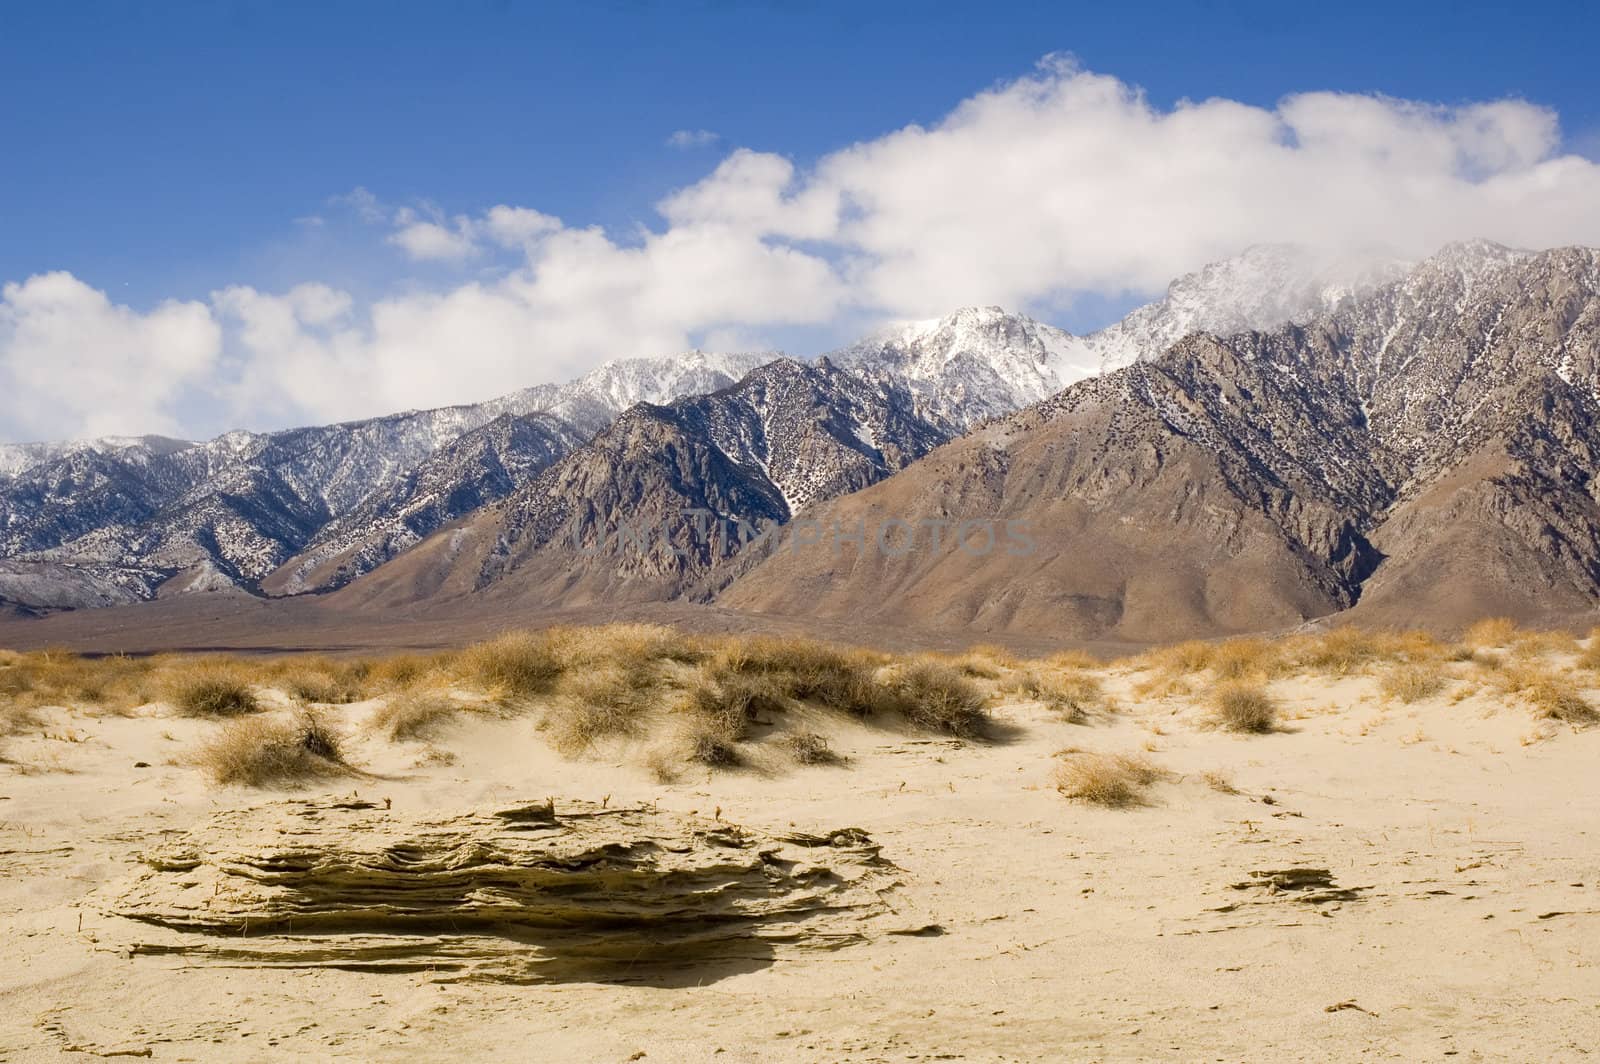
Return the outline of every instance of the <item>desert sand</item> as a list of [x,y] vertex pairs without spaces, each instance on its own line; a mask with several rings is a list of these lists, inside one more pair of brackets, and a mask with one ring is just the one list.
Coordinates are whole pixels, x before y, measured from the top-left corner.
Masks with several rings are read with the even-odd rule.
[[[214,785],[194,757],[220,726],[157,701],[115,714],[87,705],[42,707],[4,743],[0,775],[0,919],[9,953],[0,977],[0,1061],[128,1056],[164,1060],[902,1061],[1462,1059],[1580,1060],[1600,1044],[1600,863],[1593,799],[1600,730],[1544,718],[1472,660],[1441,664],[1443,689],[1411,703],[1384,691],[1381,669],[1276,675],[1264,683],[1280,709],[1274,731],[1245,735],[1213,727],[1206,673],[1161,681],[1145,662],[1085,669],[1115,702],[1072,715],[994,683],[985,739],[928,735],[891,720],[805,719],[842,756],[838,764],[798,765],[774,743],[752,742],[739,768],[689,767],[665,783],[649,767],[653,735],[608,739],[573,757],[556,752],[536,711],[452,716],[422,739],[391,740],[367,728],[383,697],[327,708],[359,773],[283,789]],[[216,824],[246,823],[267,836],[294,823],[293,809],[350,806],[399,841],[428,820],[549,804],[556,810],[647,810],[696,834],[735,824],[765,839],[860,829],[883,858],[852,904],[827,915],[825,949],[773,912],[755,937],[684,965],[514,977],[518,942],[502,943],[510,968],[349,970],[329,965],[343,947],[329,934],[322,959],[269,968],[248,953],[271,942],[154,927],[117,914],[151,866],[140,861]],[[1110,808],[1064,795],[1059,771],[1086,751],[1142,757],[1160,776],[1130,805]],[[291,712],[281,693],[263,692],[268,715]],[[139,945],[190,943],[163,953]]]

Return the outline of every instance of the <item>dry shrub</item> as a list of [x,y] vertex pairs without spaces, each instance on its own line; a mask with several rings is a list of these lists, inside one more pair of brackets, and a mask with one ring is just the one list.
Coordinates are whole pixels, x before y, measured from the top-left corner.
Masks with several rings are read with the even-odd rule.
[[1054,674],[1030,671],[1020,678],[1014,690],[1024,698],[1041,702],[1051,711],[1074,723],[1084,721],[1092,710],[1113,710],[1114,704],[1097,677],[1080,673]]
[[886,684],[899,703],[897,708],[913,726],[966,738],[975,738],[983,735],[990,721],[983,708],[985,696],[956,669],[936,661],[924,659],[887,670]]
[[336,662],[325,658],[314,657],[305,659],[289,659],[276,663],[274,671],[283,690],[299,701],[320,704],[344,704],[359,701],[368,697],[368,679],[371,664],[362,660]]
[[1214,710],[1213,722],[1220,728],[1234,732],[1262,734],[1274,731],[1277,725],[1277,704],[1261,686],[1245,683],[1230,683],[1222,686],[1213,694]]
[[973,678],[992,680],[1000,679],[1008,672],[1021,666],[1016,655],[1002,647],[986,644],[974,646],[951,662],[966,675]]
[[1380,690],[1388,698],[1407,704],[1415,703],[1438,694],[1446,687],[1447,677],[1437,664],[1401,665],[1388,671],[1380,680]]
[[220,662],[194,664],[169,677],[167,681],[168,697],[182,715],[193,717],[228,717],[255,713],[261,708],[251,684],[240,669]]
[[1482,619],[1469,626],[1463,637],[1463,642],[1468,646],[1475,648],[1505,647],[1510,645],[1517,636],[1518,628],[1515,621],[1504,617]]
[[1272,675],[1277,667],[1276,655],[1272,647],[1264,641],[1256,638],[1232,638],[1221,642],[1212,647],[1209,659],[1210,668],[1218,679],[1235,680]]
[[686,734],[688,759],[693,762],[715,768],[729,768],[738,766],[742,760],[736,745],[714,728],[692,728]]
[[453,656],[448,655],[397,654],[369,661],[366,675],[368,690],[372,692],[404,690],[429,682],[442,683],[447,679],[446,670]]
[[257,787],[293,784],[348,774],[352,771],[342,755],[340,736],[322,718],[307,710],[291,720],[251,717],[231,722],[199,751],[198,762],[216,784],[234,784]]
[[1100,659],[1085,651],[1079,650],[1067,650],[1057,652],[1043,659],[1042,664],[1049,668],[1064,670],[1083,670],[1100,668],[1104,663]]
[[1131,754],[1114,755],[1077,751],[1066,755],[1067,759],[1057,768],[1054,782],[1058,791],[1069,798],[1109,808],[1124,808],[1146,804],[1148,788],[1165,774],[1147,758]]
[[1583,646],[1579,652],[1576,663],[1578,667],[1589,670],[1600,670],[1600,628],[1594,628],[1588,633]]
[[1343,627],[1334,629],[1305,641],[1297,656],[1298,664],[1305,669],[1342,676],[1357,672],[1380,656],[1380,650],[1372,634],[1353,627]]
[[1528,684],[1524,690],[1524,695],[1542,718],[1557,720],[1572,724],[1594,723],[1600,716],[1592,705],[1571,682],[1554,676],[1544,676]]
[[1145,656],[1144,662],[1149,668],[1173,676],[1186,676],[1201,672],[1210,667],[1215,648],[1214,644],[1198,640],[1192,640],[1171,645],[1152,651]]
[[1219,793],[1230,795],[1237,795],[1241,793],[1227,774],[1218,770],[1211,770],[1202,774],[1202,779],[1210,789]]
[[1553,654],[1579,652],[1578,639],[1570,633],[1562,630],[1537,630],[1535,631],[1519,631],[1511,641],[1511,649],[1516,656],[1524,658],[1535,658]]
[[826,738],[816,732],[797,732],[789,735],[784,739],[784,744],[795,761],[804,765],[831,764],[836,763],[841,759],[831,748]]
[[1424,631],[1371,631],[1346,625],[1312,637],[1295,640],[1294,662],[1301,668],[1341,676],[1356,674],[1376,663],[1419,663],[1441,660],[1447,649]]
[[392,741],[404,741],[425,738],[433,734],[442,723],[458,714],[461,708],[456,702],[442,695],[406,691],[391,697],[368,719],[370,729]]
[[508,633],[492,640],[470,646],[456,656],[455,665],[463,680],[481,687],[502,700],[524,699],[550,692],[562,672],[561,662],[547,634],[519,631]]
[[641,663],[628,664],[607,664],[565,674],[561,677],[556,698],[546,713],[542,726],[549,731],[557,749],[569,755],[585,751],[604,738],[628,733],[635,729],[648,706],[653,680]]
[[[707,661],[712,673],[720,678],[736,675],[762,677],[770,686],[768,690],[799,701],[810,702],[860,719],[898,708],[890,694],[874,677],[875,670],[886,659],[865,650],[843,649],[815,641],[792,638],[760,637],[730,641],[717,649]],[[960,675],[955,669],[945,666],[952,674]]]
[[544,638],[563,670],[604,663],[641,666],[661,661],[696,662],[704,656],[697,642],[666,626],[634,623],[624,623],[595,627],[554,627],[545,631]]
[[714,731],[730,743],[745,739],[750,724],[783,712],[786,708],[787,693],[779,678],[769,674],[737,672],[713,663],[708,663],[699,667],[690,680],[679,703],[680,710],[698,719],[704,728]]
[[50,649],[26,654],[9,653],[5,662],[0,664],[0,697],[15,704],[34,706],[54,705],[94,707],[121,711],[153,701],[158,693],[152,678],[155,663],[149,658],[134,658],[121,655],[87,658],[66,650]]

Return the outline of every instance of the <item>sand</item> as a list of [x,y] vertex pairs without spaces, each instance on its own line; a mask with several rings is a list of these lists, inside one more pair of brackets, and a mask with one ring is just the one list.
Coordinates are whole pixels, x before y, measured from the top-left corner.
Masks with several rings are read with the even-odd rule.
[[[200,956],[128,956],[141,930],[107,912],[148,853],[224,811],[284,801],[285,793],[213,787],[187,759],[218,724],[177,718],[158,703],[119,717],[84,707],[41,710],[41,726],[6,741],[0,773],[0,913],[9,961],[0,972],[0,1061],[126,1055],[161,1060],[905,1061],[909,1060],[1582,1059],[1600,1042],[1600,873],[1594,783],[1600,732],[1535,720],[1529,708],[1484,689],[1463,698],[1463,682],[1415,706],[1384,702],[1372,677],[1276,681],[1287,716],[1280,732],[1250,737],[1208,729],[1195,699],[1134,696],[1135,676],[1110,674],[1123,711],[1068,724],[1037,703],[1010,701],[992,711],[1004,727],[992,743],[962,742],[831,720],[817,722],[848,760],[839,766],[795,766],[773,748],[743,770],[696,770],[670,785],[654,780],[640,739],[569,760],[552,751],[529,717],[459,719],[427,743],[357,739],[350,757],[369,774],[292,792],[307,799],[356,794],[405,816],[540,800],[644,806],[773,833],[862,828],[896,867],[880,908],[860,912],[856,944],[704,966],[669,978],[623,972],[619,982],[454,981],[435,973],[231,966]],[[1062,748],[1140,753],[1170,773],[1138,808],[1104,809],[1065,799],[1051,784]],[[1318,887],[1273,891],[1258,871],[1327,870]],[[330,710],[355,735],[374,703]]]

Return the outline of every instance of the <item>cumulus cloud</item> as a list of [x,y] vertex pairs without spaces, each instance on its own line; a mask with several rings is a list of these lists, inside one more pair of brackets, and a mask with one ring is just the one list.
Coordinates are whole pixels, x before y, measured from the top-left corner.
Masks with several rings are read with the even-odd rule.
[[0,390],[4,395],[0,428],[13,440],[58,439],[67,437],[181,432],[176,406],[189,388],[212,373],[221,352],[222,332],[204,303],[167,301],[145,314],[111,302],[106,295],[64,272],[51,272],[0,287]]
[[[522,205],[451,216],[430,205],[391,208],[362,188],[338,200],[414,260],[474,267],[470,279],[430,291],[410,285],[368,304],[312,283],[279,293],[224,286],[205,304],[166,304],[141,316],[61,274],[7,287],[0,337],[8,377],[40,376],[17,397],[70,391],[49,365],[66,357],[79,375],[113,379],[121,359],[210,389],[229,418],[251,425],[352,416],[475,399],[580,373],[606,357],[667,353],[710,338],[766,339],[774,330],[862,318],[921,317],[980,302],[1045,313],[1082,295],[1158,294],[1171,278],[1259,242],[1297,242],[1337,252],[1369,250],[1419,257],[1454,239],[1485,237],[1521,247],[1600,242],[1600,164],[1562,152],[1558,116],[1524,100],[1503,100],[1448,107],[1384,97],[1320,92],[1289,96],[1270,109],[1217,98],[1156,107],[1135,87],[1052,58],[1027,77],[975,95],[933,126],[910,126],[829,154],[804,170],[778,154],[735,149],[700,181],[662,195],[657,226],[623,234],[577,225]],[[61,399],[79,413],[58,425],[168,427],[174,418],[170,386],[143,380],[135,393],[92,389]],[[29,399],[7,399],[4,432],[35,422]],[[71,291],[57,311],[30,309],[49,290]]]
[[669,135],[666,142],[668,146],[685,150],[700,147],[705,147],[717,143],[720,139],[719,135],[711,131],[703,129],[692,130],[680,129]]

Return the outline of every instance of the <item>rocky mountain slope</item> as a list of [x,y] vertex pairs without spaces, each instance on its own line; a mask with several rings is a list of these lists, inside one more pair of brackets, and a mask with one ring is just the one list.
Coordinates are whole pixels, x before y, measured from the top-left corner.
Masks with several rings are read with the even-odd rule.
[[870,337],[829,356],[874,380],[907,387],[918,413],[954,436],[965,432],[985,419],[1005,415],[1053,395],[1077,381],[1159,354],[1194,331],[1226,335],[1308,321],[1397,280],[1410,268],[1407,263],[1379,256],[1332,257],[1293,245],[1262,245],[1174,280],[1164,296],[1106,328],[1080,337],[996,307],[968,307],[942,319],[914,322]]
[[1575,247],[1530,254],[1478,243],[1451,246],[1394,281],[1304,323],[1223,338],[1201,334],[1185,338],[1160,356],[1099,377],[949,444],[886,482],[819,508],[813,519],[845,526],[894,518],[920,528],[960,529],[962,521],[1013,522],[1027,531],[1027,553],[962,548],[959,536],[894,557],[883,550],[775,552],[719,596],[724,606],[892,623],[1151,639],[1273,628],[1350,609],[1375,620],[1441,624],[1494,612],[1525,616],[1600,606],[1600,465],[1600,252]]
[[813,365],[782,358],[757,369],[733,387],[660,406],[642,404],[629,410],[588,444],[559,460],[509,497],[446,529],[339,593],[341,603],[394,606],[484,594],[520,601],[571,606],[661,599],[694,592],[747,543],[810,505],[882,480],[948,438],[916,414],[904,389],[886,389],[823,358]]
[[[0,599],[33,608],[105,605],[173,593],[230,586],[256,587],[308,546],[318,552],[312,567],[349,553],[354,570],[365,571],[441,523],[496,497],[598,430],[629,405],[729,385],[771,355],[690,353],[680,356],[612,361],[567,386],[538,386],[482,404],[409,412],[363,421],[261,434],[234,432],[199,444],[156,437],[8,446],[0,455]],[[279,578],[285,589],[309,590],[328,583],[315,576],[296,588],[291,574]]]

